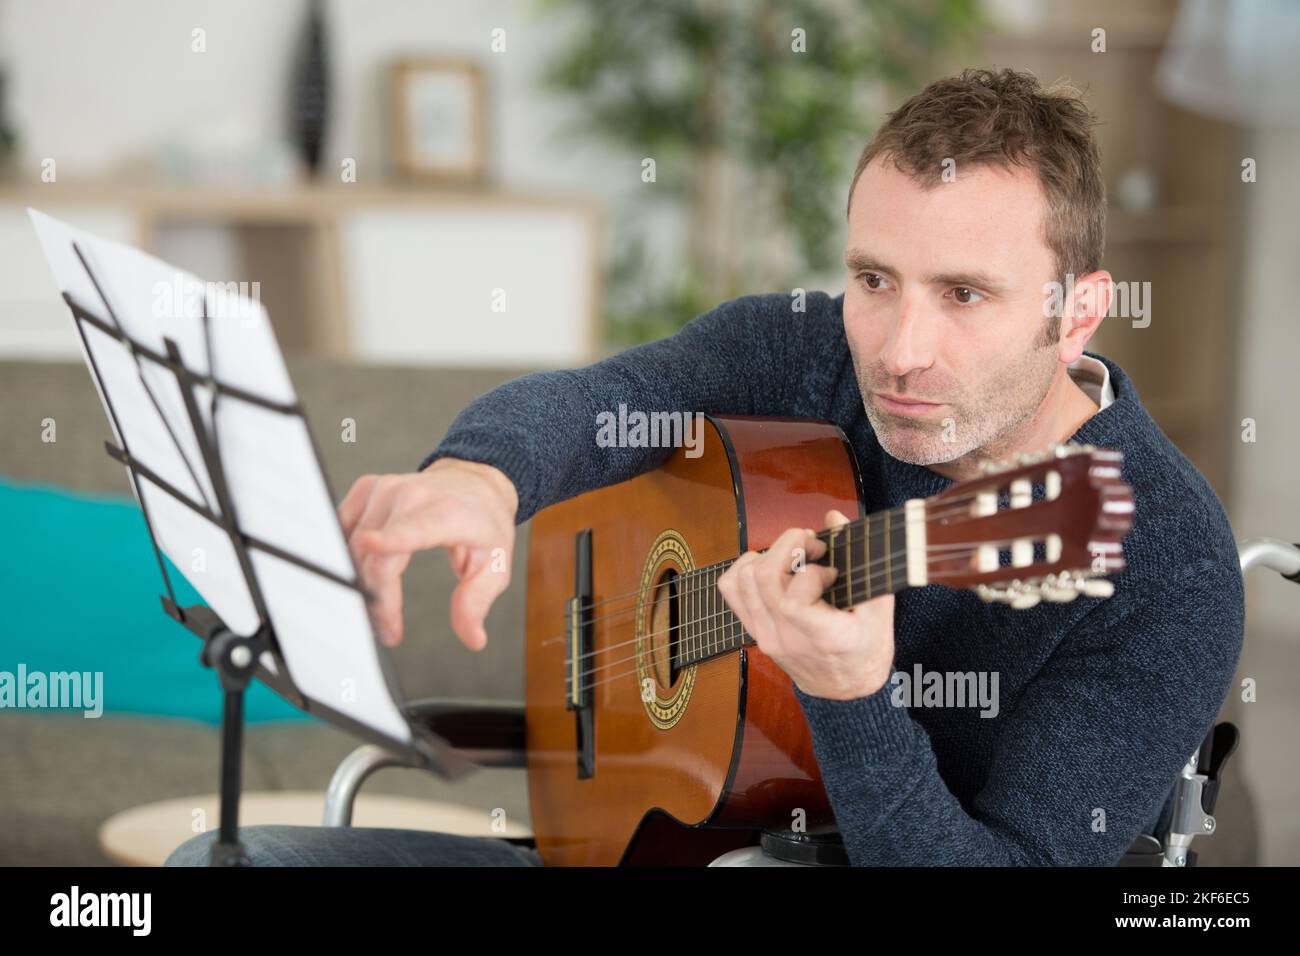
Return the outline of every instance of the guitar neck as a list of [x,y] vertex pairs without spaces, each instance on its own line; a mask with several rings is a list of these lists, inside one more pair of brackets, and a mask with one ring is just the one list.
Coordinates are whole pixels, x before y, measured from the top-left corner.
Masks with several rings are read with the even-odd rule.
[[[830,587],[823,592],[823,598],[834,607],[844,609],[885,594],[895,593],[909,587],[908,526],[924,520],[924,503],[916,501],[817,533],[816,537],[827,544],[826,554],[819,560],[806,563],[836,567],[840,573]],[[717,590],[717,579],[735,562],[735,558],[679,575],[676,583],[680,613],[678,649],[674,656],[678,666],[685,666],[723,654],[754,642]],[[797,565],[800,556],[789,555],[792,569]]]

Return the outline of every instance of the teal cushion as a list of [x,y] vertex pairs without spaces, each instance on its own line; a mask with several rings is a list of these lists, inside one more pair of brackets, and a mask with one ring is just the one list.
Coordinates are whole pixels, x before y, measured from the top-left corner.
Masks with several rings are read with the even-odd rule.
[[[158,598],[167,592],[141,511],[132,498],[76,493],[55,487],[18,484],[0,478],[0,526],[3,530],[0,570],[4,599],[0,609],[0,671],[16,675],[22,663],[28,672],[102,672],[104,712],[181,717],[219,723],[222,697],[216,674],[198,662],[201,640],[165,614]],[[311,719],[255,680],[245,697],[245,720]],[[184,577],[168,562],[167,570],[181,606],[203,602]]]

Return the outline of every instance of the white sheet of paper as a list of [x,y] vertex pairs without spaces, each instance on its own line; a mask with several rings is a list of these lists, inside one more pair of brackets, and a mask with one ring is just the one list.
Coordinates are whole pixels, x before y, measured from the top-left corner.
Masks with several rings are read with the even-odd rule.
[[145,479],[141,479],[140,488],[153,530],[164,553],[232,631],[243,636],[251,636],[259,628],[260,621],[243,573],[228,535],[220,529]]
[[332,500],[322,476],[308,430],[302,418],[262,407],[225,395],[218,401],[217,436],[232,502],[242,531],[298,557],[303,557],[348,581],[355,580],[354,566]]
[[176,446],[141,381],[138,366],[125,345],[91,325],[83,325],[86,344],[110,398],[114,415],[120,426],[119,440],[131,454],[196,504],[206,504],[205,493],[200,490],[201,460],[187,459],[200,467],[186,468],[186,459],[177,454]]
[[292,680],[307,697],[405,744],[411,737],[410,727],[391,696],[384,678],[365,603],[360,593],[256,549],[251,549],[252,560],[268,606],[268,611]]
[[[126,334],[157,353],[166,354],[165,338],[176,342],[183,362],[198,374],[210,373],[223,384],[288,407],[297,402],[266,311],[258,301],[217,290],[187,273],[131,247],[105,241],[34,210],[29,210],[58,287],[90,312],[111,323],[105,302]],[[378,642],[360,593],[254,547],[249,557],[290,677],[303,694],[399,742],[410,742],[411,729],[385,682]],[[235,512],[244,532],[352,582],[357,577],[320,464],[302,418],[224,394],[218,401],[216,437]],[[176,379],[168,369],[134,355],[121,343],[85,323],[90,352],[103,380],[100,400],[110,401],[122,427],[117,442],[185,496],[219,514],[214,490]],[[234,632],[250,635],[259,625],[255,606],[227,533],[142,478],[139,491],[162,550]],[[211,389],[195,387],[201,419],[212,435]],[[101,297],[71,247],[76,242],[101,285]]]
[[[207,372],[207,351],[202,328],[202,302],[197,313],[176,308],[176,298],[167,290],[199,282],[195,277],[131,247],[100,239],[34,210],[29,211],[58,288],[70,294],[81,306],[111,324],[114,317],[125,334],[159,354],[166,354],[165,337],[175,341],[187,366],[202,374]],[[148,413],[169,445],[173,445],[167,427],[183,451],[194,477],[178,487],[216,513],[220,513],[176,379],[168,370],[149,360],[127,355],[148,388],[136,388],[152,411]],[[99,280],[102,298],[72,248],[75,243]],[[145,457],[141,448],[140,460],[157,471],[158,457]],[[130,453],[138,454],[127,437]],[[196,479],[201,490],[196,494],[193,486]],[[172,476],[159,472],[170,481]]]
[[296,403],[296,397],[267,313],[259,301],[241,298],[231,310],[232,314],[215,316],[211,321],[213,364],[217,378],[224,384],[256,395],[262,399],[287,405]]

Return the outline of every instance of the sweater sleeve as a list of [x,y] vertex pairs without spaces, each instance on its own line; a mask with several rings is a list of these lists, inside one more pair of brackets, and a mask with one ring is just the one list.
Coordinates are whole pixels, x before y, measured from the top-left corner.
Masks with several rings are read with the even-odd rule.
[[476,399],[455,419],[443,440],[419,467],[447,456],[494,465],[513,481],[519,496],[518,522],[522,523],[543,507],[593,489],[633,477],[667,460],[673,449],[658,447],[602,447],[598,442],[598,414],[618,416],[620,403],[630,412],[778,415],[786,408],[787,396],[800,386],[800,369],[808,366],[819,338],[808,317],[792,313],[789,297],[774,293],[733,299],[691,321],[672,337],[631,349],[585,368],[533,373],[507,383]]
[[794,687],[808,720],[825,787],[852,865],[1114,865],[1160,811],[1178,772],[1207,735],[1231,684],[1244,635],[1243,586],[1239,570],[1206,561],[1114,620],[1102,601],[1069,631],[1005,720],[985,783],[970,807],[961,805],[941,779],[929,737],[903,706],[895,706],[892,683],[868,697],[845,701],[815,698]]

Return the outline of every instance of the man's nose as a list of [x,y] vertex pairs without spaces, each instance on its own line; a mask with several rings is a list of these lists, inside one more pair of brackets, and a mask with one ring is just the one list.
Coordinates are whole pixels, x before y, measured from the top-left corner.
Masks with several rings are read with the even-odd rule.
[[914,297],[903,296],[890,333],[882,349],[880,360],[885,370],[896,378],[902,378],[914,370],[928,368],[933,362],[933,345],[934,325],[927,313],[926,305]]

